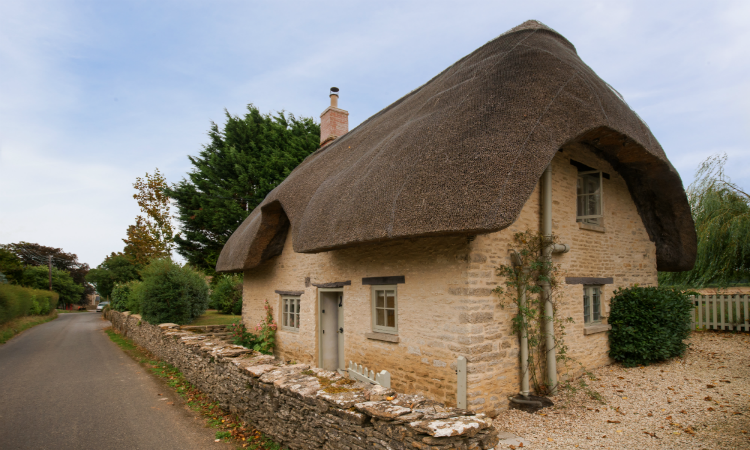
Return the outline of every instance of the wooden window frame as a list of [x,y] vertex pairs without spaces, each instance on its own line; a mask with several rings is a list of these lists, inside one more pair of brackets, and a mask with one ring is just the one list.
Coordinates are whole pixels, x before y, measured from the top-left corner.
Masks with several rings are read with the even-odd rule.
[[[397,285],[373,285],[371,291],[371,321],[372,331],[376,333],[381,333],[397,335],[398,333],[398,296]],[[385,305],[385,308],[379,308],[385,310],[394,309],[394,327],[390,327],[377,324],[377,310],[379,309],[377,306],[377,291],[393,291],[394,295],[394,308],[387,308],[387,299]],[[386,313],[383,317],[387,317]]]
[[[281,295],[280,304],[280,321],[281,329],[285,331],[294,332],[298,333],[300,329],[301,305],[301,297],[292,295]],[[296,311],[292,312],[286,311],[284,308],[286,304],[290,304],[296,308]],[[296,326],[293,327],[288,325],[290,316],[294,315],[295,320],[294,322]]]
[[[576,221],[586,224],[603,226],[604,208],[603,178],[603,172],[598,170],[592,170],[590,171],[579,171],[577,175],[576,182]],[[582,194],[578,193],[578,183],[583,183],[583,176],[597,174],[599,175],[599,191],[598,198],[599,214],[591,215],[581,215],[581,211],[579,209],[580,200],[581,196],[586,196],[597,195],[595,194]]]
[[[583,285],[583,306],[584,326],[596,325],[602,323],[602,285]],[[596,299],[598,293],[598,306]]]

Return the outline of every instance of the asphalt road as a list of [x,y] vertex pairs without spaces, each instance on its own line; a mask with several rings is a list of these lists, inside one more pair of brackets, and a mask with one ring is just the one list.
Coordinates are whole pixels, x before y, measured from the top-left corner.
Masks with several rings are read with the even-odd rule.
[[56,319],[23,332],[0,347],[0,449],[130,449],[183,449],[229,448],[229,444],[214,443],[215,431],[204,427],[204,422],[181,401],[172,391],[119,349],[102,330],[110,324],[97,313],[62,314]]

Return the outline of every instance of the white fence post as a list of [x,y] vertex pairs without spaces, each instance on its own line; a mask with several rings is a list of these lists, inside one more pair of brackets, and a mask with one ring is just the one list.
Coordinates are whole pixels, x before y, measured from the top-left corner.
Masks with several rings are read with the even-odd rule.
[[387,388],[391,388],[391,374],[387,371],[384,370],[376,374],[376,373],[368,368],[354,362],[350,360],[348,370],[349,375],[352,379],[373,384],[377,384]]
[[465,357],[459,355],[457,362],[457,407],[463,409],[467,409],[467,361]]

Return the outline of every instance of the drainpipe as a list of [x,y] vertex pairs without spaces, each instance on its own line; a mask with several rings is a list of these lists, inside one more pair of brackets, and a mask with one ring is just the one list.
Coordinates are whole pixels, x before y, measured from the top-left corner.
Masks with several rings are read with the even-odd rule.
[[[520,395],[526,398],[530,395],[529,378],[529,365],[528,361],[529,357],[528,340],[527,325],[525,315],[522,314],[522,322],[520,342],[520,353],[522,374]],[[519,289],[520,307],[525,309],[526,303],[526,290],[525,286],[520,286]],[[524,268],[524,272],[528,273],[528,269]]]
[[[550,394],[554,396],[557,392],[557,368],[554,335],[554,313],[551,295],[551,287],[549,283],[545,281],[540,283],[542,287],[542,297],[544,304],[545,326],[545,340],[547,356],[546,360],[547,372],[547,381],[550,388]],[[552,244],[552,172],[551,161],[543,173],[542,180],[542,234],[546,242],[543,252],[543,257],[547,262],[551,261],[551,257],[552,253],[565,253],[570,250],[568,244]]]

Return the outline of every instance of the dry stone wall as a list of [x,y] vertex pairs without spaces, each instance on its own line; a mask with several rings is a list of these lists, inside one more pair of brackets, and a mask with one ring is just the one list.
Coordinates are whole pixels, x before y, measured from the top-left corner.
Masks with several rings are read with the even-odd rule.
[[136,315],[109,311],[107,315],[115,330],[182,371],[186,378],[220,403],[223,408],[239,415],[246,421],[254,425],[284,447],[292,449],[392,449],[469,450],[492,449],[498,443],[497,433],[486,416],[461,409],[450,408],[419,395],[406,395],[378,386],[346,379],[336,372],[329,372],[302,364],[287,364],[270,356],[262,355],[242,347],[226,343],[217,337],[185,330],[174,324],[149,325]]

